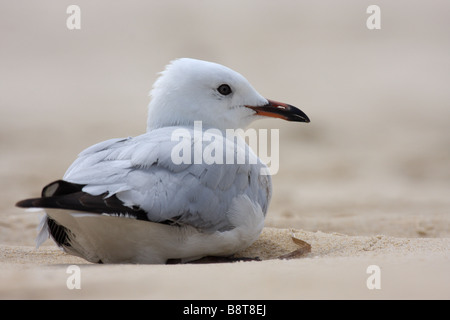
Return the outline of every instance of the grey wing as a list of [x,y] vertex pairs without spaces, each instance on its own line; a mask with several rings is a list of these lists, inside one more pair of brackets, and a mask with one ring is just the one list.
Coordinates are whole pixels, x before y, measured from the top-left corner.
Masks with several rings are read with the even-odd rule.
[[[194,165],[194,132],[190,129],[185,129],[187,140],[172,140],[172,133],[175,128],[168,127],[155,130],[134,138],[116,139],[103,142],[85,150],[67,171],[64,177],[66,181],[83,185],[83,191],[92,195],[116,196],[127,207],[140,209],[146,212],[149,220],[156,222],[171,222],[181,224],[188,224],[204,230],[225,230],[233,227],[228,220],[228,213],[233,199],[237,196],[245,194],[253,201],[261,206],[265,215],[271,195],[271,184],[270,175],[261,175],[261,170],[265,167],[256,156],[256,163],[236,164],[237,161],[227,165],[224,152],[222,162],[207,164],[203,161]],[[177,164],[173,160],[172,153],[182,142],[190,150],[190,161]],[[215,141],[218,147],[221,143],[224,149],[236,153],[237,146],[228,140],[215,137],[206,141]],[[209,142],[202,142],[203,147]],[[246,151],[252,153],[251,149]]]

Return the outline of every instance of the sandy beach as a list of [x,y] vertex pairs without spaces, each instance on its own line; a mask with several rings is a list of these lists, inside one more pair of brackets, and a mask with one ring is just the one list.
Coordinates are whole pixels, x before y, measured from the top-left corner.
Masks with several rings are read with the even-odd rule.
[[[1,3],[0,59],[0,299],[450,299],[450,79],[449,4],[443,1],[412,8],[404,1],[381,3],[381,30],[366,29],[367,5],[359,1],[307,3],[302,1],[258,2],[193,2],[188,4],[180,1],[119,3],[77,1],[82,11],[81,30],[67,30],[67,3],[25,1]],[[40,214],[16,208],[14,204],[21,199],[38,196],[43,186],[60,177],[84,148],[106,139],[139,135],[145,131],[148,93],[159,72],[171,60],[179,57],[191,57],[218,62],[241,72],[264,97],[297,105],[312,119],[310,124],[287,123],[277,119],[258,121],[253,127],[279,130],[279,171],[273,177],[273,195],[263,232],[253,245],[237,255],[248,257],[259,257],[262,261],[227,263],[172,265],[94,265],[60,251],[50,240],[37,250],[34,245]],[[299,249],[292,236],[311,244],[311,252],[293,259],[283,260],[277,258]],[[80,267],[81,289],[69,289],[67,284],[71,264]],[[378,266],[380,288],[370,289],[368,266]]]
[[[204,299],[394,299],[402,298],[417,299],[440,299],[448,297],[448,272],[450,265],[448,258],[450,239],[429,239],[399,238],[384,236],[351,236],[318,232],[294,231],[296,235],[312,244],[312,252],[302,259],[276,260],[276,255],[290,252],[295,246],[290,243],[290,230],[267,228],[256,243],[244,252],[246,256],[260,256],[264,261],[215,264],[159,265],[93,265],[62,253],[53,247],[47,247],[38,251],[28,246],[0,246],[2,271],[0,296],[4,298],[37,299]],[[371,273],[367,273],[367,268],[372,265],[379,265],[381,272],[381,289],[368,289],[366,282]],[[66,270],[71,264],[80,266],[81,288],[69,290],[66,283],[71,273]]]

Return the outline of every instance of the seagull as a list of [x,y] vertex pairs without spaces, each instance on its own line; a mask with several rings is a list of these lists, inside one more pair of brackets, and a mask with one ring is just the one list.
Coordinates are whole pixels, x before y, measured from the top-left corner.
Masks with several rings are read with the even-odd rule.
[[[241,74],[220,64],[189,58],[181,58],[170,62],[159,76],[151,90],[146,133],[135,137],[113,139],[98,143],[82,151],[62,178],[45,186],[40,197],[18,201],[17,207],[43,209],[45,214],[40,223],[40,231],[36,240],[37,248],[50,237],[67,253],[80,257],[92,263],[118,263],[161,264],[177,261],[182,263],[191,262],[206,257],[230,257],[251,245],[259,236],[262,231],[272,192],[272,182],[264,164],[240,136],[230,140],[224,133],[228,130],[245,128],[256,119],[270,117],[299,122],[310,122],[305,113],[291,105],[267,99],[260,95]],[[174,161],[174,154],[186,152],[184,159],[192,160],[198,150],[206,147],[212,141],[232,155],[223,155],[223,161]],[[245,152],[245,161],[226,162],[224,158],[236,160],[239,152]],[[182,141],[190,148],[175,153]],[[199,122],[202,126],[200,131],[193,126]],[[174,132],[182,133],[174,140]]]

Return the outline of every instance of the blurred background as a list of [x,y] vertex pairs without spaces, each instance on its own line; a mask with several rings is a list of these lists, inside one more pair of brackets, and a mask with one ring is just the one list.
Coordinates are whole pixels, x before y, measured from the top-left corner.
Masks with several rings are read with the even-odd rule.
[[[15,201],[38,195],[45,184],[62,177],[67,168],[84,148],[106,139],[138,135],[145,132],[148,97],[152,84],[168,62],[178,57],[191,57],[221,63],[243,74],[263,96],[300,107],[311,119],[311,124],[290,123],[275,119],[262,120],[254,124],[254,128],[280,128],[280,169],[273,179],[274,191],[266,226],[360,235],[383,234],[404,237],[449,237],[450,230],[450,3],[446,0],[415,3],[408,1],[264,1],[258,0],[236,1],[195,0],[187,1],[86,1],[17,0],[0,1],[0,243],[33,245],[38,220],[35,214],[14,207]],[[81,9],[81,30],[70,30],[66,27],[67,7],[76,3]],[[376,3],[381,9],[381,30],[370,30],[366,27],[367,7]]]

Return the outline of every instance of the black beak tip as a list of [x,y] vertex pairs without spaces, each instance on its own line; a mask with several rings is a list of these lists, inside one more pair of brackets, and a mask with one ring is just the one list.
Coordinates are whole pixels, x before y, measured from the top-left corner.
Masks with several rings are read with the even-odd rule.
[[309,117],[306,116],[304,123],[305,122],[306,123],[310,123],[310,121]]
[[288,120],[293,121],[301,122],[310,123],[310,119],[309,118],[304,112],[297,108],[293,106],[289,105],[289,108],[291,112],[291,117],[288,118]]
[[306,116],[306,114],[302,117],[301,118],[300,122],[301,120],[301,122],[310,123],[310,120],[308,116]]

